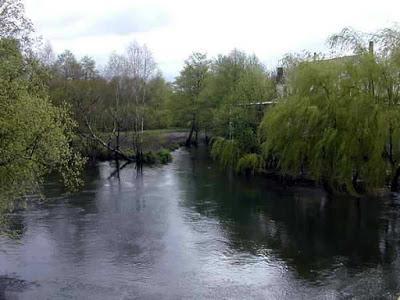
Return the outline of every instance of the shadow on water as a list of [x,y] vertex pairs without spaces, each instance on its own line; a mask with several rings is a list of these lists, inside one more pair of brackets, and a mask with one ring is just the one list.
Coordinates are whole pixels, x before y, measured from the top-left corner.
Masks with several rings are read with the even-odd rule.
[[[18,240],[22,237],[26,229],[24,224],[24,220],[22,215],[18,213],[8,213],[4,214],[4,212],[0,217],[0,236],[5,236],[11,239]],[[1,248],[0,251],[1,253]]]
[[329,279],[338,269],[345,268],[347,273],[356,274],[368,270],[384,269],[387,276],[385,283],[393,290],[399,290],[398,280],[400,276],[398,257],[400,241],[400,200],[395,197],[380,199],[356,199],[348,197],[329,197],[321,190],[302,188],[285,188],[263,178],[254,178],[249,181],[217,169],[206,157],[205,149],[192,153],[190,162],[184,167],[191,170],[190,174],[183,173],[181,180],[186,186],[187,193],[183,205],[194,209],[202,215],[217,219],[228,235],[231,247],[237,251],[247,252],[256,255],[272,254],[282,260],[302,278],[312,282],[317,282],[325,277]]

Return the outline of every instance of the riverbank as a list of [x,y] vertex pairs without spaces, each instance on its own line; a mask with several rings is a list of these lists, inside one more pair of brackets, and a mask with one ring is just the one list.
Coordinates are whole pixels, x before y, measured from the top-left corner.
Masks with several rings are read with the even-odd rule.
[[[184,145],[188,134],[186,129],[173,128],[175,129],[168,129],[148,130],[144,131],[143,140],[143,150],[145,163],[149,163],[150,164],[159,162],[164,163],[170,161],[171,157],[170,152]],[[98,161],[106,161],[115,159],[115,154],[98,143],[90,139],[81,137],[76,142],[77,147],[83,156],[87,157],[89,161],[93,162]],[[132,145],[132,132],[122,132],[120,136],[120,150],[129,156],[135,157]],[[108,140],[107,134],[102,134],[102,138],[106,141]],[[109,144],[115,147],[115,140],[111,140]]]
[[271,179],[285,186],[294,186],[317,187],[322,188],[330,194],[339,195],[346,195],[356,197],[372,196],[373,197],[382,197],[387,196],[391,193],[390,186],[386,185],[381,187],[369,187],[365,181],[361,179],[352,179],[351,185],[342,184],[333,180],[326,176],[316,176],[308,169],[304,167],[296,172],[288,172],[285,168],[281,168],[276,162],[269,157],[265,158],[265,153],[246,153],[239,148],[235,140],[227,140],[220,137],[212,138],[210,153],[215,163],[220,165],[222,168],[230,170],[234,173],[245,176],[249,180],[250,178],[258,176]]

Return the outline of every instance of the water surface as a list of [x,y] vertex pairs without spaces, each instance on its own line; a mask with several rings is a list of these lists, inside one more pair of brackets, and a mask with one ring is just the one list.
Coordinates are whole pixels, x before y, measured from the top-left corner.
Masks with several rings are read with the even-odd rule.
[[174,161],[169,165],[144,169],[143,176],[138,176],[133,166],[126,167],[117,175],[112,164],[102,163],[86,172],[86,185],[83,191],[73,196],[64,194],[59,184],[51,180],[44,187],[47,203],[30,205],[27,209],[8,216],[9,229],[16,232],[15,238],[0,236],[0,299],[133,299],[307,299],[366,298],[395,298],[400,293],[399,234],[399,215],[400,201],[394,197],[389,199],[369,199],[329,198],[320,190],[300,188],[285,188],[261,178],[248,181],[219,170],[208,160],[203,150],[188,152],[179,149],[174,155]]

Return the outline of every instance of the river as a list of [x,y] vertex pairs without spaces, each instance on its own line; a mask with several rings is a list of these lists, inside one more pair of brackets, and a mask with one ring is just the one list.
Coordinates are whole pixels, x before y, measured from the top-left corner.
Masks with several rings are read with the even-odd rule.
[[113,174],[115,167],[109,163],[101,163],[85,172],[85,187],[79,194],[67,195],[56,181],[49,180],[42,188],[47,200],[42,203],[31,202],[27,208],[7,216],[9,229],[15,236],[0,236],[0,298],[11,299],[317,299],[368,298],[394,298],[400,294],[400,222],[400,199],[393,197],[382,199],[330,198],[320,190],[303,188],[286,188],[263,178],[248,180],[230,175],[220,170],[207,158],[204,149],[190,151],[175,150],[173,163],[163,166],[145,168],[140,177],[133,166],[126,167],[118,174]]

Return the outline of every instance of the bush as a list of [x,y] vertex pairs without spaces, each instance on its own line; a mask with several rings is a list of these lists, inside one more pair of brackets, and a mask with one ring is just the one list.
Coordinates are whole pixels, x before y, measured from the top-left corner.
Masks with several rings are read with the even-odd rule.
[[151,151],[148,152],[143,155],[143,162],[146,164],[155,164],[157,161],[157,156]]
[[157,154],[158,158],[158,161],[162,164],[166,164],[171,161],[172,161],[172,156],[169,150],[165,149],[161,149]]

